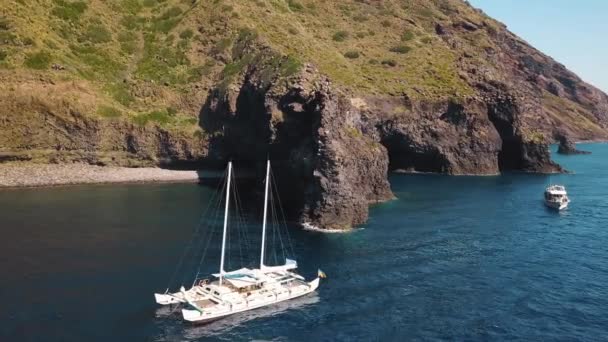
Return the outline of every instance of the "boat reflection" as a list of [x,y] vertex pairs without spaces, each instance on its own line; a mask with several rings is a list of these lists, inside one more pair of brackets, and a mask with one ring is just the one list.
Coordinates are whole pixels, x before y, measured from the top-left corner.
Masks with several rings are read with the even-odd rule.
[[[188,323],[184,323],[183,340],[197,340],[204,337],[208,337],[226,333],[244,323],[255,319],[272,317],[280,314],[288,310],[301,310],[311,305],[318,303],[320,299],[317,293],[314,292],[308,295],[290,300],[281,302],[249,311],[245,311],[207,324],[199,325],[193,325]],[[181,318],[181,308],[178,306],[166,306],[156,309],[156,318],[165,318],[174,315],[177,320]],[[168,324],[164,327],[169,330],[162,336],[174,336],[176,328],[174,324]]]
[[176,315],[175,316],[180,318],[181,310],[184,307],[180,304],[177,304],[173,305],[169,305],[158,307],[155,312],[155,317],[158,318],[166,318],[172,315]]
[[291,310],[301,309],[319,302],[319,297],[317,293],[311,293],[310,295],[293,299],[288,301],[281,302],[268,306],[234,315],[205,325],[193,326],[189,326],[184,332],[184,337],[189,340],[191,339],[195,340],[202,337],[211,336],[222,333],[223,334],[245,322],[255,319],[271,317],[283,313],[284,311]]

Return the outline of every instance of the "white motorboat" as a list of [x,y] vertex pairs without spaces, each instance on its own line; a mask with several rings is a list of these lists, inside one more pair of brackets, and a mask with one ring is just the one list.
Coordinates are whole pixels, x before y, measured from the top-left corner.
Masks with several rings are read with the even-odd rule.
[[547,187],[544,193],[544,200],[546,205],[552,209],[563,210],[567,208],[570,202],[565,187],[561,185],[552,185]]
[[267,219],[270,176],[270,164],[268,160],[266,174],[264,212],[262,228],[262,238],[259,268],[242,268],[227,272],[224,268],[232,173],[232,163],[228,163],[228,170],[221,253],[219,273],[213,274],[213,280],[203,279],[196,279],[190,290],[182,286],[178,292],[172,293],[155,294],[156,302],[161,305],[184,304],[182,315],[185,321],[200,323],[210,322],[237,313],[255,309],[306,295],[318,289],[320,278],[325,276],[321,270],[313,281],[307,281],[296,272],[298,262],[286,258],[284,265],[268,266],[264,264],[265,256]]

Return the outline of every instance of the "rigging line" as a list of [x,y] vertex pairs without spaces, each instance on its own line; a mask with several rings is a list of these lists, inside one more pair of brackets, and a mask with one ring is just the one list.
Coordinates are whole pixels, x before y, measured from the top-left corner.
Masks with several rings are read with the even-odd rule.
[[246,261],[248,257],[248,246],[246,242],[246,225],[244,222],[244,215],[243,217],[239,216],[239,221],[237,225],[237,230],[239,239],[238,243],[240,252],[241,260],[241,264],[242,266],[246,266]]
[[[213,237],[214,229],[214,220],[217,215],[218,207],[221,201],[221,195],[226,184],[222,181],[217,183],[216,188],[214,195],[210,204],[212,209],[213,210],[208,211],[203,220],[207,220],[207,228],[205,231],[206,234],[201,237],[196,245],[197,247],[197,252],[193,256],[193,260],[198,260],[198,256],[200,255],[202,246],[206,243],[205,242]],[[223,175],[221,179],[223,180],[226,172],[224,171]],[[193,266],[197,264],[194,262]],[[187,275],[184,276],[187,277]]]
[[[269,194],[271,205],[271,217],[273,229],[275,230],[279,239],[279,241],[281,245],[280,250],[276,249],[279,253],[283,248],[281,238],[281,233],[279,229],[276,213],[275,206],[275,200],[274,195],[272,192]],[[277,248],[277,246],[275,243],[275,248]]]
[[202,235],[198,242],[199,249],[203,242],[210,238],[210,234],[213,234],[213,225],[212,225],[214,217],[213,215],[215,212],[215,217],[217,217],[218,208],[221,202],[221,197],[220,195],[223,191],[225,184],[220,182],[218,184],[211,203],[213,209],[208,211],[204,218],[207,223],[207,228],[204,232],[207,234]]
[[[273,235],[273,253],[275,264],[275,265],[279,265],[277,254],[276,234],[277,232],[276,226],[273,222],[273,224],[271,224]],[[272,204],[272,194],[270,194],[270,201]]]
[[[234,222],[235,222],[236,231],[235,244],[238,246],[239,258],[240,265],[242,268],[243,264],[243,260],[242,243],[242,239],[241,235],[242,235],[240,227],[240,216],[238,206],[236,209]],[[235,208],[237,205],[239,204],[235,204]]]
[[[284,224],[285,229],[287,237],[288,246],[290,250],[291,256],[295,258],[296,256],[295,251],[289,231],[289,226],[287,225],[287,221],[286,216],[283,210],[283,206],[280,197],[278,189],[278,186],[275,181],[271,181],[271,185],[273,185],[273,188],[276,193],[277,201],[280,214],[280,218]],[[275,179],[274,175],[271,169],[271,179],[273,180]]]
[[[231,222],[229,219],[229,224],[226,231],[227,238],[226,247],[227,263],[227,267],[228,269],[232,269],[232,264],[230,254],[231,256],[231,237],[232,229],[230,229],[231,224],[230,223]],[[236,174],[234,169],[233,167],[232,178],[233,179],[231,188],[227,190],[230,191],[232,196],[231,200],[234,201],[234,189],[236,186]],[[236,208],[236,204],[230,207],[234,207],[233,212],[233,217],[239,214],[237,214],[238,208]],[[233,221],[236,222],[236,219]]]
[[[195,283],[199,276],[202,264],[206,256],[211,240],[215,233],[216,229],[216,223],[218,222],[218,218],[220,214],[220,208],[223,201],[221,196],[217,196],[217,200],[214,212],[215,214],[211,221],[210,228],[211,228],[206,242],[201,254],[198,264],[197,269],[193,282]],[[224,174],[223,181],[221,184],[221,191],[218,193],[224,193],[227,183],[227,176],[226,178],[227,171],[224,171],[223,176]]]
[[169,280],[165,293],[167,293],[169,289],[176,277],[178,272],[182,267],[185,260],[186,256],[193,248],[195,239],[199,234],[205,217],[209,211],[214,200],[217,194],[217,188],[213,193],[207,204],[207,206],[203,213],[200,217],[198,223],[184,252],[181,256],[176,267],[175,268]]
[[[199,249],[204,245],[206,241],[210,240],[213,236],[214,232],[214,224],[217,219],[219,208],[222,201],[222,196],[219,196],[223,193],[225,186],[225,181],[221,181],[223,182],[218,182],[217,189],[215,196],[215,200],[213,203],[213,210],[209,212],[209,216],[207,216],[207,221],[208,225],[207,234],[205,235],[205,239],[201,238],[198,243]],[[198,253],[194,256],[197,261],[199,253]],[[227,173],[224,170],[223,176]],[[223,179],[226,177],[221,177]]]
[[[278,207],[280,215],[279,220],[281,224],[282,222],[284,229],[285,227],[286,238],[289,250],[289,251],[294,258],[295,256],[295,251],[292,243],[291,238],[289,231],[289,227],[287,224],[286,216],[285,215],[279,194],[278,187],[276,183],[277,182],[272,182],[273,186],[273,190],[276,194],[276,199],[278,203]],[[274,180],[274,173],[272,176]]]
[[[245,244],[246,250],[246,252],[248,252],[250,248],[250,244],[249,239],[247,232],[247,216],[243,214],[243,218],[239,216],[239,218],[243,234],[243,239]],[[245,207],[242,204],[240,193],[239,194],[238,189],[236,189],[236,194],[235,196],[239,207],[241,208]]]
[[[251,215],[247,214],[243,217],[242,225],[243,223],[243,234],[246,250],[246,255],[249,261],[250,260],[251,260],[249,264],[254,265],[255,256],[254,255],[252,245],[253,247],[252,239],[249,233],[250,229],[251,229],[250,216]],[[241,201],[241,197],[239,195],[239,201]]]
[[237,210],[235,223],[237,235],[238,240],[234,240],[238,247],[240,260],[240,267],[245,267],[245,261],[243,249],[243,237],[245,229],[244,226],[245,226],[244,222],[245,212],[244,208],[239,198],[239,193],[237,188],[235,187],[235,196]]
[[[241,224],[243,235],[243,240],[245,248],[245,254],[246,258],[250,258],[250,255],[252,251],[251,243],[251,239],[249,235],[249,229],[250,225],[249,220],[249,215],[246,214],[242,217]],[[240,196],[239,194],[239,201],[241,201]]]
[[236,217],[238,216],[237,209],[235,206],[232,216],[232,220],[233,224],[229,224],[226,233],[226,263],[229,270],[234,270],[234,256],[230,253],[234,253],[234,246],[232,245],[233,235],[234,233],[232,227],[237,221]]
[[[240,260],[242,263],[242,250],[239,241],[240,232],[239,223],[241,219],[241,213],[242,209],[237,200],[238,192],[236,181],[236,174],[234,174],[234,180],[232,190],[232,196],[234,203],[234,210],[232,224],[236,229],[236,235],[235,237],[233,229],[229,229],[229,233],[231,238],[231,245],[236,243],[239,254]],[[229,258],[229,263],[230,267],[234,267],[239,266],[234,264],[234,258]],[[236,254],[237,250],[235,250],[234,245],[232,246],[233,254]]]
[[207,220],[208,220],[208,230],[206,235],[204,239],[200,239],[198,245],[198,252],[193,256],[193,260],[196,260],[192,264],[193,267],[191,268],[190,272],[185,273],[182,282],[183,283],[193,275],[194,275],[195,282],[199,272],[197,268],[200,268],[200,263],[196,262],[200,259],[204,259],[206,253],[206,249],[203,250],[203,246],[207,246],[214,235],[214,221],[216,220],[219,207],[218,205],[221,201],[221,196],[218,196],[215,203],[214,208],[212,213],[216,213],[215,215],[210,215]]
[[238,245],[240,261],[241,268],[244,264],[244,260],[242,246],[242,223],[241,210],[242,206],[240,202],[238,188],[235,181],[234,191],[235,209],[235,220],[234,220],[236,228],[237,234],[237,240],[234,242]]
[[206,257],[211,242],[216,233],[216,229],[218,220],[219,219],[221,203],[222,203],[221,198],[220,197],[215,208],[215,215],[212,220],[210,225],[211,229],[207,239],[200,255],[200,259],[198,263],[195,275],[194,274],[193,285],[194,285],[199,277],[202,265]]
[[[224,196],[218,196],[214,212],[215,216],[211,219],[211,223],[210,227],[211,227],[210,233],[205,243],[201,253],[199,262],[197,266],[197,271],[194,278],[195,283],[197,279],[200,274],[200,270],[208,252],[210,244],[216,233],[219,220],[221,214],[221,210],[223,202],[222,197]],[[221,193],[225,192],[226,183],[224,183],[222,189]]]
[[[283,256],[283,259],[286,260],[285,250],[285,246],[284,246],[281,234],[281,227],[280,223],[278,219],[276,210],[272,209],[273,215],[273,221],[274,221],[277,228],[276,228],[278,233],[279,241],[281,245],[281,252]],[[274,204],[274,195],[271,196]],[[275,207],[273,204],[273,208]]]

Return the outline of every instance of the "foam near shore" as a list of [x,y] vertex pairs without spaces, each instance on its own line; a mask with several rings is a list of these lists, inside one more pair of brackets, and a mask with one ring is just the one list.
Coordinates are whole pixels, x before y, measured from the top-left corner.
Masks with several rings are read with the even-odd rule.
[[302,228],[307,231],[311,231],[325,233],[348,233],[364,229],[365,228],[347,229],[326,229],[315,226],[310,223],[306,222],[301,224]]
[[200,179],[197,171],[170,170],[158,168],[132,168],[101,166],[77,163],[71,164],[43,164],[21,163],[6,163],[0,165],[0,187],[28,187],[83,184],[112,183],[166,182],[196,182]]

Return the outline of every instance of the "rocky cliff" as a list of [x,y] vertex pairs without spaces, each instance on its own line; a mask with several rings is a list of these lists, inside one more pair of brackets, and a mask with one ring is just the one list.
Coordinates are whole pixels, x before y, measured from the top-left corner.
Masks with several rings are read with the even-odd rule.
[[587,151],[578,150],[574,141],[571,140],[565,133],[561,132],[556,132],[556,139],[559,143],[557,153],[566,155],[587,154],[591,154],[591,152]]
[[41,82],[38,90],[45,93],[32,92],[31,94],[17,93],[0,96],[0,161],[29,161],[41,163],[66,163],[83,162],[91,164],[136,167],[172,164],[178,161],[200,161],[206,154],[206,143],[203,135],[193,135],[184,130],[156,125],[141,125],[127,120],[108,120],[91,114],[87,105],[81,102],[71,103],[67,98],[66,92],[62,92],[59,100],[53,97],[53,91],[64,88],[62,84]]
[[[352,1],[227,1],[182,3],[177,1],[132,1],[130,9],[105,3],[55,2],[43,17],[52,28],[42,40],[24,49],[24,22],[15,12],[3,19],[14,43],[5,54],[0,112],[0,146],[5,158],[29,158],[47,162],[81,160],[101,164],[143,165],[185,161],[222,163],[231,158],[251,169],[260,169],[266,157],[271,155],[290,217],[324,228],[344,229],[366,221],[368,204],[393,198],[386,176],[390,170],[454,174],[495,174],[506,171],[560,172],[562,167],[552,162],[547,148],[557,129],[577,140],[607,139],[608,131],[608,96],[514,35],[505,26],[460,0]],[[90,58],[95,51],[109,58],[114,52],[118,66]],[[66,48],[46,57],[37,54],[51,43]],[[90,17],[107,9],[122,21],[112,24],[113,17]],[[85,36],[74,28],[86,31],[92,26],[98,29]],[[78,17],[67,16],[65,9],[78,10]],[[100,38],[96,32],[105,27],[108,34]],[[118,74],[106,75],[108,66]],[[39,69],[41,58],[48,62]]]

